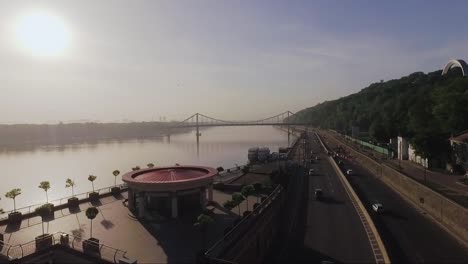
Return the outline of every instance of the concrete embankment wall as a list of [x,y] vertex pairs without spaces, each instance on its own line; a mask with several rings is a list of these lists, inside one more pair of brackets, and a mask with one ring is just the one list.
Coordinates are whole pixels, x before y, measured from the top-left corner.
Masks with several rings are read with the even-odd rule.
[[394,190],[406,198],[425,211],[446,228],[454,235],[468,244],[468,209],[463,207],[403,174],[388,166],[377,162],[357,151],[339,141],[331,135],[327,133],[329,139],[333,139],[346,147],[352,154],[358,163],[369,170],[378,178]]
[[[246,218],[237,225],[232,231],[227,234],[210,249],[205,254],[206,258],[202,263],[239,263],[263,263],[266,257],[270,254],[275,243],[287,239],[290,232],[294,227],[296,221],[292,221],[297,213],[298,209],[290,204],[296,205],[303,192],[297,191],[303,184],[304,177],[290,177],[288,183],[287,191],[280,186],[258,207]],[[297,176],[303,168],[299,166],[293,166],[289,168],[292,175]],[[289,157],[293,157],[292,153],[300,146],[298,138],[294,143],[291,151]]]

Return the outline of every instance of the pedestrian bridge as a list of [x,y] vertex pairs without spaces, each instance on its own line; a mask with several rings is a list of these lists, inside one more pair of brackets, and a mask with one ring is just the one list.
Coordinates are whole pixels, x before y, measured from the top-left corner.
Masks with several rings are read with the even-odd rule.
[[170,125],[173,127],[184,127],[182,128],[192,127],[196,128],[203,127],[230,126],[290,126],[300,126],[309,125],[308,123],[302,122],[295,122],[290,119],[296,114],[289,111],[284,112],[267,118],[257,120],[243,121],[231,121],[223,120],[211,117],[198,113],[194,114],[182,121],[178,122],[174,122]]

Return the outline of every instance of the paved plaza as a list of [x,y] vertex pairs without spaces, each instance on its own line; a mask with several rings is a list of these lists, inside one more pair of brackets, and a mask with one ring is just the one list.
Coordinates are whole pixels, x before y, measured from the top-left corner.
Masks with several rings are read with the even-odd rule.
[[[196,252],[202,248],[202,233],[193,225],[199,212],[184,214],[178,219],[140,221],[134,218],[129,211],[124,201],[128,197],[125,191],[120,197],[109,196],[101,198],[95,206],[99,209],[99,214],[93,221],[93,237],[98,238],[100,242],[108,246],[126,251],[128,257],[137,259],[139,263],[180,263],[193,262]],[[90,220],[85,216],[85,211],[92,203],[83,203],[76,210],[64,209],[56,211],[53,219],[44,223],[45,233],[65,232],[84,239],[90,238]],[[238,209],[234,208],[231,212],[224,209],[221,204],[231,198],[231,194],[214,190],[213,195],[215,203],[206,208],[213,210],[215,222],[209,229],[206,238],[208,247],[223,235],[224,229],[232,224],[237,217]],[[42,234],[41,217],[34,217],[23,220],[20,226],[2,225],[0,229],[4,234],[5,242],[11,245],[22,244],[33,240],[37,236]],[[249,197],[249,210],[256,201],[257,197]],[[241,213],[247,209],[245,200],[241,205]],[[75,243],[79,244],[82,242],[76,239]]]

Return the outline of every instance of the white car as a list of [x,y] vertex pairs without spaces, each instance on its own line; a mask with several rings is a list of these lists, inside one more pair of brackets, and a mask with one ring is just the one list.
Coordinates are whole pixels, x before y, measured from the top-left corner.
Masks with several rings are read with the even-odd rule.
[[379,203],[376,203],[372,204],[372,210],[377,213],[382,213],[384,210],[383,205]]
[[309,175],[313,175],[315,173],[314,169],[310,169],[309,171]]
[[353,170],[352,169],[348,169],[346,173],[348,174],[346,175],[353,175]]

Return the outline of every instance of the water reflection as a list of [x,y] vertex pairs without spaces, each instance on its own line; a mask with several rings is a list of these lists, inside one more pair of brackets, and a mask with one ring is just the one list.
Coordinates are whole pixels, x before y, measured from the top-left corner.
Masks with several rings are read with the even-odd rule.
[[[70,190],[65,188],[65,179],[70,178],[76,182],[75,194],[91,191],[91,184],[87,179],[89,174],[98,175],[95,185],[96,189],[111,186],[114,180],[113,170],[118,169],[123,173],[129,171],[135,166],[145,167],[150,162],[156,165],[172,165],[176,163],[185,164],[231,167],[235,164],[244,164],[247,160],[247,148],[254,146],[266,146],[276,151],[280,146],[287,146],[287,133],[279,129],[271,127],[219,127],[200,130],[201,134],[197,145],[195,130],[189,133],[153,138],[145,138],[126,140],[110,140],[90,141],[78,144],[45,145],[47,146],[33,145],[0,149],[0,165],[3,173],[0,188],[0,196],[13,188],[20,188],[24,191],[16,200],[18,207],[45,202],[45,196],[43,190],[36,187],[40,181],[47,180],[51,182],[49,197],[52,200],[70,195]],[[0,207],[9,210],[13,204],[9,199],[1,199]]]

